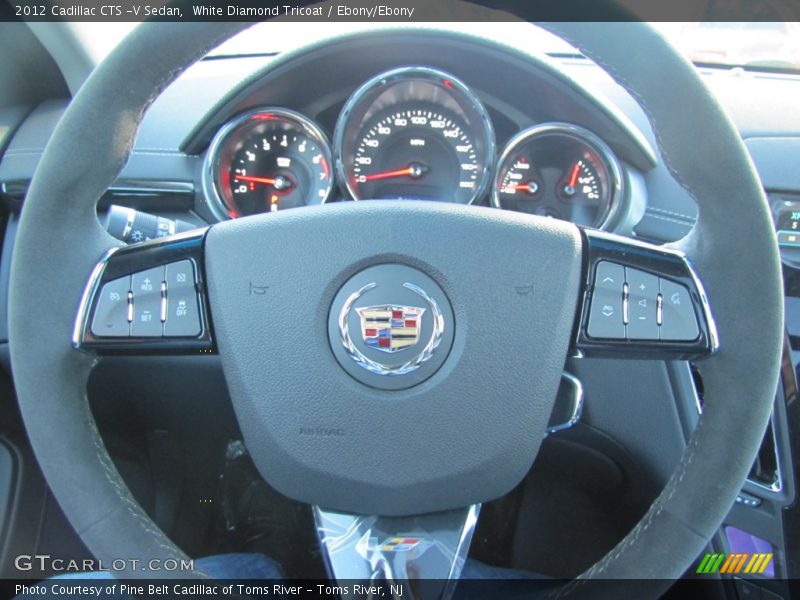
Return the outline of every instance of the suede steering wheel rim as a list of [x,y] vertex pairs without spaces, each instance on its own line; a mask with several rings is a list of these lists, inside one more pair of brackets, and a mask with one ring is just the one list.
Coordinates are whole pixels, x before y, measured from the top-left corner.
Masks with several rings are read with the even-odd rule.
[[[661,153],[670,171],[699,203],[699,221],[689,236],[674,245],[690,257],[704,281],[719,328],[720,351],[700,365],[706,388],[705,410],[676,471],[643,519],[612,551],[565,590],[579,593],[583,581],[594,578],[678,578],[704,547],[728,511],[750,467],[770,415],[782,350],[783,312],[780,261],[766,198],[737,131],[690,65],[646,24],[543,24],[590,56],[639,101],[652,123]],[[241,23],[142,24],[98,67],[73,100],[49,142],[25,200],[14,250],[9,301],[9,329],[13,375],[26,428],[45,477],[76,532],[98,558],[186,559],[184,553],[161,532],[131,496],[104,447],[86,400],[86,380],[98,358],[72,349],[70,341],[78,301],[91,270],[106,250],[118,244],[101,228],[96,217],[96,203],[128,158],[141,118],[153,99],[194,61],[244,27]],[[144,574],[131,570],[119,575],[139,578]],[[43,298],[43,281],[50,290]],[[204,575],[184,572],[174,576]]]

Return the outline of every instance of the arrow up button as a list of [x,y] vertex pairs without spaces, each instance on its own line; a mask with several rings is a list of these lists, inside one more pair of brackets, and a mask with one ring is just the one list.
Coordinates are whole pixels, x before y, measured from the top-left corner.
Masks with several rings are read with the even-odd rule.
[[597,264],[595,273],[594,288],[592,296],[587,332],[590,337],[609,339],[625,339],[625,325],[623,321],[623,286],[625,278],[624,266],[606,261],[602,261]]

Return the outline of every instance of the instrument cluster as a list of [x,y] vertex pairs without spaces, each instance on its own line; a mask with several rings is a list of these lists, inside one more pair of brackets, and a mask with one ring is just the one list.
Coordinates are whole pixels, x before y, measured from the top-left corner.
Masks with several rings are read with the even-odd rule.
[[472,204],[487,202],[498,208],[567,220],[583,226],[605,228],[612,222],[620,203],[622,181],[620,163],[605,142],[584,128],[568,123],[541,123],[519,132],[497,153],[494,130],[486,108],[474,92],[453,75],[427,67],[404,67],[379,74],[357,88],[341,109],[331,143],[321,127],[303,115],[281,107],[265,107],[243,113],[221,128],[210,144],[203,172],[204,191],[214,213],[219,220],[324,203],[335,198],[354,200],[425,200]]

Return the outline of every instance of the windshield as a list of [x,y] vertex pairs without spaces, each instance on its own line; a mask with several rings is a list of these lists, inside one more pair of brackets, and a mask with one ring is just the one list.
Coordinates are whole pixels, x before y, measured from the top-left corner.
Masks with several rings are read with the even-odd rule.
[[798,71],[800,67],[800,29],[795,22],[704,22],[702,23],[663,23],[655,25],[692,61],[697,64]]
[[[693,23],[653,23],[692,63],[705,66],[740,67],[750,69],[800,71],[800,24],[792,22],[697,22]],[[376,25],[369,23],[312,22],[278,22],[272,21],[255,25],[209,52],[210,57],[277,54],[315,41],[358,30],[374,29]],[[528,23],[388,23],[384,26],[429,27],[467,32],[491,38],[530,51],[554,55],[579,54],[574,48],[552,34]],[[136,23],[117,23],[112,27],[107,23],[75,23],[78,33],[96,59],[101,59],[122,39],[121,30],[130,31]]]

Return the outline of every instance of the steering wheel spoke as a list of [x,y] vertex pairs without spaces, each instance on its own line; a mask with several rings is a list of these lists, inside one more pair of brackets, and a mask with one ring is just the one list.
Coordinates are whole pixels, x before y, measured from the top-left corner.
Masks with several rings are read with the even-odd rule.
[[583,230],[585,278],[574,349],[576,355],[641,359],[696,359],[712,355],[718,348],[716,329],[710,306],[701,282],[689,260],[679,251],[592,230]]
[[[348,514],[330,511],[314,506],[314,514],[320,545],[330,576],[338,582],[347,582],[356,598],[383,595],[406,598],[438,598],[445,600],[451,596],[464,566],[481,505],[475,504],[464,508],[434,513],[401,517],[390,517]],[[383,594],[373,593],[376,586],[382,587]]]
[[103,353],[177,353],[212,352],[214,348],[202,265],[205,228],[141,244],[111,249],[95,267],[84,292],[74,329],[73,344],[76,348]]

